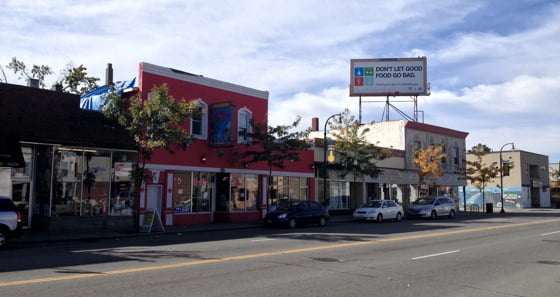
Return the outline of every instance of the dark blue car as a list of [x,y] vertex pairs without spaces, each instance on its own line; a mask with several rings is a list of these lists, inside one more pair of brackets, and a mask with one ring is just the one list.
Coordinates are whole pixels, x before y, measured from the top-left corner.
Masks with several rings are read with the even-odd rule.
[[292,229],[299,225],[316,224],[320,226],[325,226],[329,218],[329,213],[327,208],[316,202],[312,201],[291,200],[287,201],[283,201],[271,208],[271,210],[266,215],[263,221],[265,227],[274,225],[279,226],[286,226]]

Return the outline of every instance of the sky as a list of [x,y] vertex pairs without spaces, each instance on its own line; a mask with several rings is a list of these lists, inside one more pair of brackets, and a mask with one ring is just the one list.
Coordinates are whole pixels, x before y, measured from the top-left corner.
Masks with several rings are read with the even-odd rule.
[[[311,126],[311,118],[318,117],[321,130],[326,118],[347,109],[357,118],[359,114],[359,99],[349,96],[351,59],[404,58],[426,56],[431,95],[418,97],[419,121],[469,133],[466,142],[468,149],[481,143],[496,151],[510,149],[509,143],[514,143],[516,149],[548,156],[550,164],[560,162],[560,1],[522,0],[436,0],[426,1],[404,0],[381,1],[241,0],[162,0],[158,1],[136,0],[104,1],[61,0],[41,1],[0,0],[0,68],[0,80],[15,84],[26,84],[5,67],[14,56],[28,66],[48,65],[55,73],[46,79],[47,85],[52,85],[69,63],[87,67],[88,75],[99,77],[104,84],[107,62],[113,65],[115,81],[132,79],[137,76],[139,63],[146,62],[269,92],[269,125],[290,124],[300,115],[302,130]],[[362,97],[362,122],[385,120],[383,97]],[[410,97],[390,97],[394,106],[413,117],[413,104]],[[389,120],[404,119],[395,110],[389,110]]]

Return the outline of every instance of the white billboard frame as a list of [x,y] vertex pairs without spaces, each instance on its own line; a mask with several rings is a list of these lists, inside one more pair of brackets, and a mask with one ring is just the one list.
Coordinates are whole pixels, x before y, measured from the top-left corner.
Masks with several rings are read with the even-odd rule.
[[392,58],[370,59],[351,59],[351,63],[350,72],[351,76],[350,87],[350,97],[373,96],[410,96],[429,95],[427,76],[427,59],[425,56],[416,58]]

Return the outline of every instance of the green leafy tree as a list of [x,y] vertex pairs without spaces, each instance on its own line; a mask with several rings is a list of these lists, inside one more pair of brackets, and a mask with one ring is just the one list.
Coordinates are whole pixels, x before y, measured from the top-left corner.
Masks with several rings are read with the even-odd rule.
[[14,72],[14,74],[19,74],[18,79],[26,78],[31,79],[36,79],[39,81],[39,85],[44,88],[45,86],[44,81],[45,77],[53,73],[50,67],[46,65],[33,65],[30,71],[27,67],[24,62],[20,61],[15,57],[13,57],[10,63],[6,67]]
[[492,152],[492,149],[487,146],[487,145],[479,143],[478,145],[472,147],[471,150],[468,151],[468,153],[480,152],[481,151],[487,153]]
[[98,87],[97,83],[100,79],[96,77],[88,76],[87,73],[87,68],[82,65],[82,64],[76,67],[74,67],[72,63],[68,63],[66,67],[62,73],[63,78],[58,82],[63,86],[63,91],[75,94],[84,94],[89,92]]
[[[87,75],[87,68],[82,65],[75,67],[70,61],[62,72],[62,78],[55,83],[61,85],[63,91],[79,95],[84,94],[98,87],[96,82],[100,80],[99,78]],[[41,88],[46,88],[45,78],[54,73],[48,65],[33,65],[31,69],[29,70],[23,61],[18,60],[16,57],[13,57],[10,63],[5,68],[12,70],[14,73],[19,75],[18,79],[26,78],[29,79],[37,79]],[[8,82],[7,78],[2,67],[0,66],[1,71],[5,82]]]
[[498,176],[500,169],[496,162],[492,162],[492,163],[488,165],[482,162],[483,156],[489,152],[484,149],[485,145],[480,145],[475,149],[471,150],[469,153],[473,154],[477,158],[473,161],[466,161],[467,167],[465,171],[467,180],[469,180],[473,186],[480,190],[482,195],[483,205],[484,207],[485,203],[485,194],[484,190],[487,184],[493,182],[494,178]]
[[344,176],[351,172],[354,174],[354,179],[358,176],[368,175],[375,178],[382,174],[382,170],[377,166],[376,162],[391,156],[391,149],[378,147],[374,144],[368,141],[366,137],[370,129],[361,124],[355,117],[350,115],[350,112],[347,108],[341,115],[341,123],[334,123],[330,125],[331,130],[334,131],[333,135],[335,139],[334,149],[337,156],[335,166],[342,168],[342,175]]
[[267,201],[271,201],[272,167],[283,169],[286,161],[300,161],[299,151],[309,149],[310,144],[304,140],[310,134],[310,129],[294,132],[302,118],[298,116],[296,120],[290,125],[279,125],[274,127],[261,123],[255,123],[252,130],[249,134],[251,138],[251,144],[246,151],[243,152],[240,157],[248,163],[254,163],[265,162],[269,168],[268,187],[268,197]]
[[197,103],[189,103],[183,99],[177,100],[170,95],[167,84],[152,87],[148,100],[143,100],[141,94],[126,99],[116,93],[112,93],[107,96],[101,110],[105,116],[118,122],[130,135],[136,143],[141,159],[141,165],[135,172],[136,199],[138,200],[139,188],[146,177],[145,165],[152,157],[154,150],[163,149],[172,152],[177,148],[186,144],[191,143],[195,140],[183,126],[188,119],[199,115],[200,111]]

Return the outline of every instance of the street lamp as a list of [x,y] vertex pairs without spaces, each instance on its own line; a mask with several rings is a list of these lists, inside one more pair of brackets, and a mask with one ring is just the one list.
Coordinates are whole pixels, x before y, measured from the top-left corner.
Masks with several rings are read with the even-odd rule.
[[504,204],[503,185],[503,166],[502,151],[505,146],[510,145],[511,145],[513,151],[515,149],[514,144],[512,141],[511,143],[507,143],[503,145],[500,149],[499,157],[500,161],[500,188],[501,204],[501,208],[500,213],[505,213],[504,208]]
[[324,125],[324,148],[323,169],[323,182],[324,198],[324,202],[326,202],[327,198],[327,125],[330,119],[338,116],[339,118],[339,123],[341,123],[341,113],[336,113],[338,114],[334,114],[327,118]]

